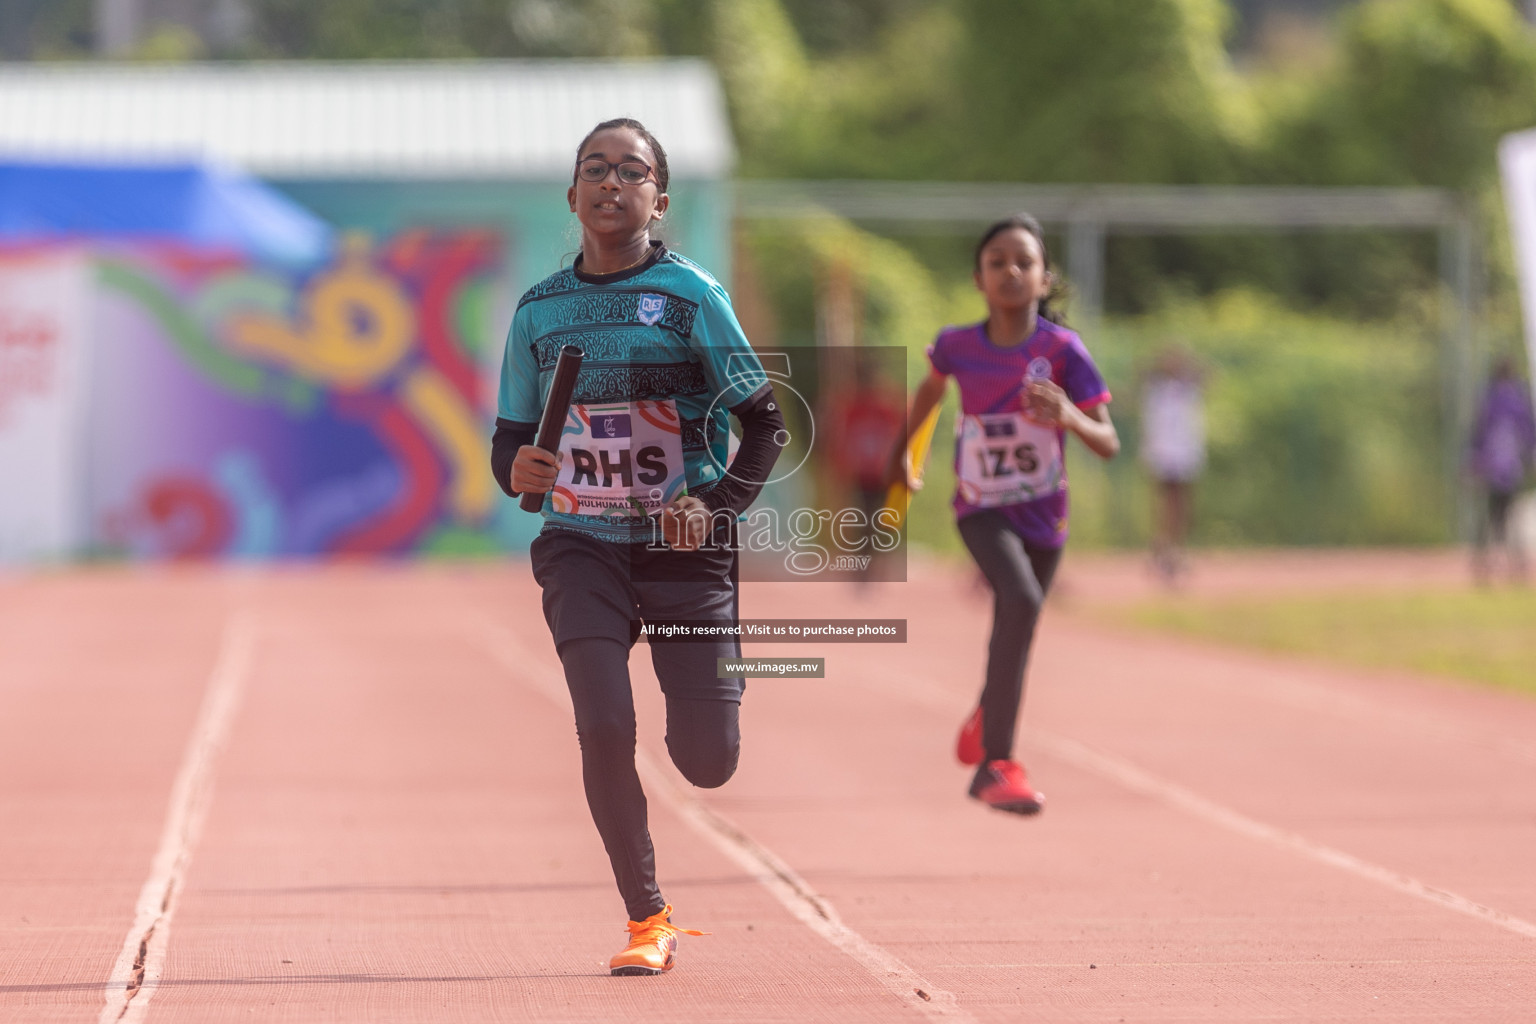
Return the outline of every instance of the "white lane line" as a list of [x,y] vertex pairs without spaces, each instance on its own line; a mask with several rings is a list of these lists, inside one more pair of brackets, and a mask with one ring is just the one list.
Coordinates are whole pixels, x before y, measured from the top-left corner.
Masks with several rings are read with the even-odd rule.
[[[973,1024],[976,1020],[961,1006],[953,993],[936,987],[895,956],[842,922],[834,906],[819,894],[784,861],[749,834],[687,791],[643,749],[637,749],[636,764],[649,793],[660,798],[688,825],[768,890],[796,919],[859,964],[902,1003],[931,1019]],[[566,711],[571,707],[559,665],[533,654],[517,635],[492,621],[484,623],[486,645],[495,658],[516,677]]]
[[1151,796],[1235,833],[1282,848],[1397,891],[1482,920],[1529,938],[1536,938],[1536,925],[1530,922],[1312,840],[1305,837],[1255,820],[1145,771],[1131,763],[1093,749],[1077,741],[1037,730],[1033,734],[1035,745],[1076,766],[1116,782],[1129,789]]
[[[1293,960],[1239,960],[1205,961],[1176,960],[1160,961],[1114,961],[1096,965],[1096,969],[1222,967],[1254,967],[1264,969],[1274,969],[1286,967],[1353,966],[1417,966],[1453,968],[1481,965],[1499,965],[1503,966],[1536,964],[1536,959],[1527,958],[1469,959],[1359,959],[1314,958]],[[1021,969],[1081,969],[1082,960],[1070,962],[1054,962],[952,963],[939,966],[960,969],[1002,968]]]
[[862,966],[901,1002],[935,1020],[974,1022],[975,1018],[959,1005],[954,993],[938,988],[884,948],[872,942],[842,922],[834,906],[817,892],[778,856],[759,843],[737,825],[690,794],[668,776],[645,751],[637,751],[637,767],[646,778],[647,791],[660,796],[689,825],[768,890],[799,921]]
[[[1241,680],[1242,695],[1260,697],[1284,707],[1327,715],[1379,729],[1386,726],[1408,735],[1445,743],[1461,744],[1536,765],[1536,747],[1505,735],[1495,735],[1476,728],[1470,729],[1413,708],[1345,692],[1320,683],[1308,682],[1273,667],[1274,658],[1317,665],[1316,657],[1276,652],[1267,660],[1252,651],[1186,637],[1171,638],[1164,634],[1155,634],[1160,641],[1178,644],[1205,658],[1218,656],[1239,666],[1239,671],[1226,673],[1219,679],[1205,673],[1191,673],[1185,680],[1218,692],[1231,693],[1238,689],[1233,680]],[[1111,627],[1132,638],[1154,635],[1137,627]],[[1072,626],[1087,631],[1099,627],[1091,620],[1074,616]],[[1387,677],[1392,673],[1363,669],[1359,672]],[[1348,671],[1329,664],[1327,670],[1335,674]],[[1242,670],[1257,662],[1263,664],[1259,671]],[[1397,674],[1413,676],[1406,671]]]
[[236,615],[225,624],[214,668],[208,681],[204,699],[172,788],[167,817],[158,849],[136,905],[135,918],[105,990],[106,1005],[99,1016],[99,1024],[133,1024],[142,1020],[163,971],[170,927],[184,880],[212,799],[215,767],[235,714],[252,662],[256,630],[247,615]]
[[[1311,859],[1403,893],[1479,919],[1527,937],[1536,938],[1536,924],[1328,846],[1246,816],[1144,770],[1128,761],[1097,751],[1073,739],[1039,730],[1030,730],[1031,741],[1064,761],[1132,790],[1157,799],[1235,833],[1293,851]],[[925,680],[904,674],[864,680],[860,683],[889,695],[899,695],[919,705],[955,716],[956,722],[965,712],[965,700]]]
[[[1336,691],[1317,683],[1307,683],[1295,678],[1263,678],[1249,692],[1263,696],[1283,706],[1332,715],[1375,728],[1390,726],[1402,733],[1440,742],[1468,745],[1480,750],[1536,765],[1536,747],[1507,736],[1490,735],[1479,730],[1471,730],[1413,709]],[[1200,684],[1232,692],[1233,686],[1208,678],[1199,678]]]

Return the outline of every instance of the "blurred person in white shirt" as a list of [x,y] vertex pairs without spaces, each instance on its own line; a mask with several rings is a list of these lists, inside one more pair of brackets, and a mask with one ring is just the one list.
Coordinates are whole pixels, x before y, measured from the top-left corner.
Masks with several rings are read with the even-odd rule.
[[1170,346],[1160,352],[1144,383],[1141,405],[1142,421],[1140,457],[1154,484],[1153,565],[1165,582],[1174,583],[1186,567],[1185,548],[1192,517],[1192,490],[1205,466],[1205,431],[1203,407],[1203,375],[1193,356],[1182,347]]

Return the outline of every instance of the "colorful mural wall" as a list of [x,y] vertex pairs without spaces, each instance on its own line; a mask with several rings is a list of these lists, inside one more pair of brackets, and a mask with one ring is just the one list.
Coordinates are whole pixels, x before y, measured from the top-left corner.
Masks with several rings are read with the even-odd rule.
[[152,558],[326,556],[490,550],[497,546],[491,521],[500,494],[488,472],[488,439],[494,404],[483,363],[500,357],[493,314],[500,299],[502,240],[486,231],[412,231],[374,245],[351,240],[324,266],[297,271],[163,246],[98,253],[87,448],[91,547],[100,553]]
[[86,343],[90,329],[91,265],[83,251],[59,245],[46,250],[0,249],[0,482],[0,565],[66,558],[82,548],[84,475],[79,453],[83,450],[87,384]]

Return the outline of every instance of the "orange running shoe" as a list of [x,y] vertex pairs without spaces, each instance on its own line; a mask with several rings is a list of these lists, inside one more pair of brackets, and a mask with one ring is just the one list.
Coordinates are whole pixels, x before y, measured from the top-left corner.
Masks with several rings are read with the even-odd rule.
[[979,765],[985,758],[983,737],[982,710],[979,706],[963,725],[958,737],[955,754],[962,765]]
[[678,932],[698,936],[709,933],[676,927],[669,922],[672,907],[669,903],[664,909],[642,921],[629,921],[627,925],[631,938],[625,949],[610,960],[610,975],[625,976],[657,975],[674,967]]
[[995,760],[986,763],[977,770],[968,794],[996,809],[1026,815],[1037,813],[1043,808],[1044,796],[1033,789],[1029,783],[1022,765],[1013,760]]

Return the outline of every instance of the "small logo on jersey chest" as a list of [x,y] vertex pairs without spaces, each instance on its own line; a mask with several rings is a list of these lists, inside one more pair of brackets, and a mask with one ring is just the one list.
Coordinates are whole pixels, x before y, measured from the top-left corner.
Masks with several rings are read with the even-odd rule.
[[1037,356],[1028,363],[1026,374],[1028,380],[1049,380],[1052,376],[1052,366],[1049,360],[1042,356]]
[[594,415],[592,419],[594,435],[611,438],[632,436],[631,419],[628,414],[605,414],[603,415]]
[[636,313],[637,318],[643,325],[654,325],[659,322],[664,313],[666,305],[666,296],[648,293],[640,296]]

